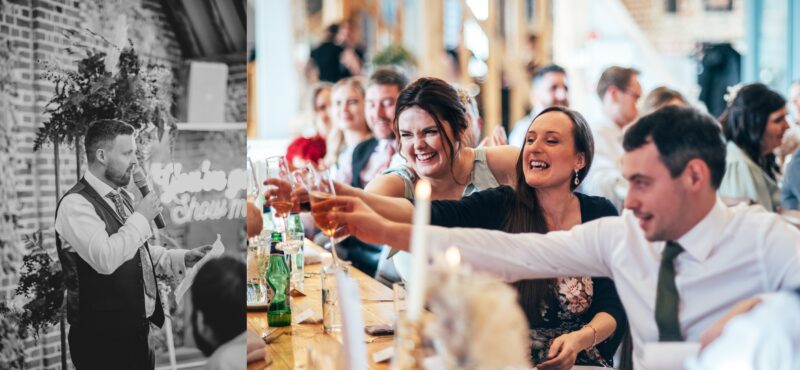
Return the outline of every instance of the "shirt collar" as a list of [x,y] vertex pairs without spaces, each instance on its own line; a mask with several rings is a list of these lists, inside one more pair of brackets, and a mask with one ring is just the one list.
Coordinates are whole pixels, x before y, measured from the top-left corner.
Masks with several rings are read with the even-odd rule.
[[705,217],[686,233],[677,240],[687,253],[700,262],[704,261],[708,256],[722,234],[729,217],[728,218],[727,206],[717,197],[715,204]]
[[93,189],[99,194],[104,197],[110,193],[114,193],[116,194],[120,193],[121,188],[117,189],[114,189],[110,186],[101,180],[90,171],[87,169],[84,174],[84,178]]

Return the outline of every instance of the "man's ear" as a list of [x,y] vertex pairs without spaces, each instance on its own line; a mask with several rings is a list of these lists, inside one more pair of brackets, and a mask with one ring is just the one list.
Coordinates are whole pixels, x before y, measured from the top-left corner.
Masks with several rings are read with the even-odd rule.
[[101,147],[95,150],[95,157],[96,161],[104,165],[108,164],[107,163],[107,154],[105,149]]
[[685,184],[688,188],[697,189],[703,188],[710,186],[711,178],[710,170],[707,164],[702,160],[698,158],[694,158],[688,162],[682,174]]

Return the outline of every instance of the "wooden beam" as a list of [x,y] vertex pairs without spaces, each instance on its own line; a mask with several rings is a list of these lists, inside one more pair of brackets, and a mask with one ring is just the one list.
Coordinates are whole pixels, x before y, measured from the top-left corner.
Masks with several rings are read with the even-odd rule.
[[444,68],[442,61],[445,48],[444,43],[443,31],[444,15],[444,0],[429,0],[419,6],[418,11],[421,21],[421,31],[419,34],[421,49],[421,58],[419,59],[420,75],[425,76],[443,78],[445,77]]
[[403,43],[404,10],[405,8],[403,0],[396,0],[395,3],[396,6],[395,11],[395,20],[392,29],[392,38],[393,42],[397,45],[402,45]]
[[506,19],[511,20],[510,25],[508,45],[504,60],[507,61],[507,73],[509,76],[510,88],[509,121],[511,125],[526,115],[526,107],[528,103],[531,86],[530,82],[525,70],[525,65],[527,61],[523,59],[528,34],[524,0],[509,0]]
[[487,31],[489,45],[488,70],[483,90],[485,107],[484,116],[484,128],[485,132],[492,132],[497,126],[502,124],[502,103],[501,99],[502,77],[502,42],[499,38],[497,31],[499,17],[498,2],[489,1],[489,11],[484,30]]

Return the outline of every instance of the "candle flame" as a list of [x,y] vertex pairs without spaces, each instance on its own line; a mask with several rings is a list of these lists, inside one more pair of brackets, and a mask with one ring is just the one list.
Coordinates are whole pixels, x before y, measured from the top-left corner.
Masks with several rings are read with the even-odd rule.
[[461,260],[459,251],[456,247],[452,246],[446,250],[445,254],[445,258],[449,266],[454,267],[456,267],[460,265],[460,260]]
[[430,198],[431,192],[431,185],[427,180],[421,179],[416,183],[415,194],[415,199],[426,200]]

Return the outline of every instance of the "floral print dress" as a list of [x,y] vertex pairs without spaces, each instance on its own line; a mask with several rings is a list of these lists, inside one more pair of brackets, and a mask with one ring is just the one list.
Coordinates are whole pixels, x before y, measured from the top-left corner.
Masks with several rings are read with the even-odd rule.
[[[594,292],[594,285],[591,277],[564,277],[555,279],[555,293],[556,299],[541,305],[539,314],[544,325],[529,329],[529,337],[531,341],[531,354],[532,362],[536,364],[546,361],[549,349],[554,339],[560,336],[580,329],[593,318],[589,317],[589,309],[592,304]],[[610,366],[603,358],[597,348],[592,347],[579,353],[576,360],[576,364],[586,364],[602,366]]]

